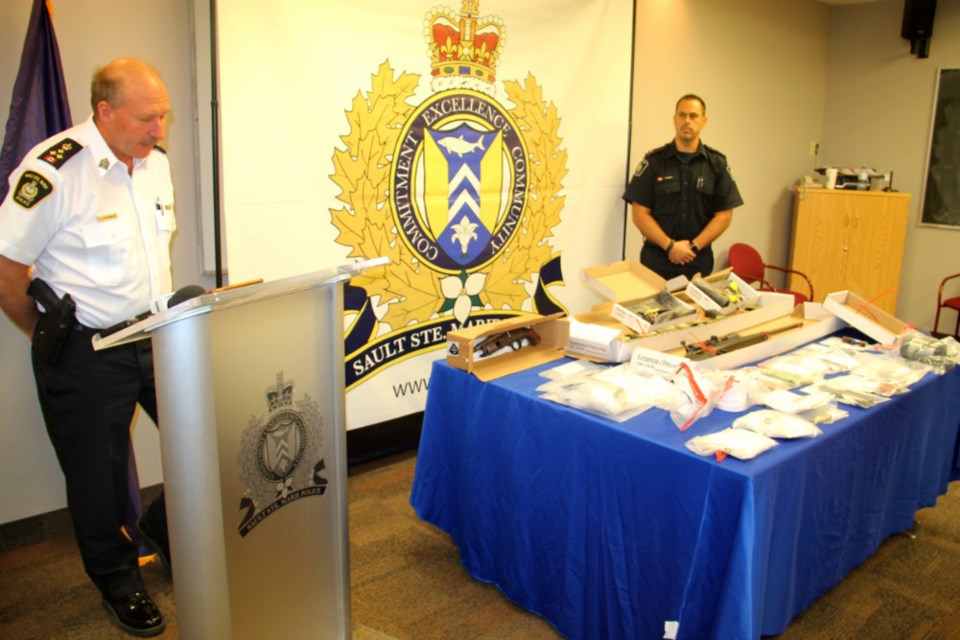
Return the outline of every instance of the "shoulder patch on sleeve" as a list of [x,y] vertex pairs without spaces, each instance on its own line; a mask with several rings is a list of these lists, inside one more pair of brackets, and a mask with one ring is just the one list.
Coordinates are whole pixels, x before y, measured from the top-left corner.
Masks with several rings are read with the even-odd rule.
[[53,187],[49,180],[40,174],[31,170],[27,170],[20,177],[12,195],[13,200],[18,204],[26,209],[30,209],[46,197],[53,192]]
[[649,165],[649,163],[645,157],[637,166],[634,173],[634,176],[640,176]]
[[84,148],[77,142],[69,138],[65,138],[38,156],[38,158],[48,163],[55,168],[59,168],[68,160]]

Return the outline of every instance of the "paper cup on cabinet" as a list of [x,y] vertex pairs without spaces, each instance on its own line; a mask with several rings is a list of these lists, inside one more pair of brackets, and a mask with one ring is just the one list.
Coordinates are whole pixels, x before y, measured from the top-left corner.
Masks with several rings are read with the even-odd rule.
[[835,189],[838,175],[838,168],[826,168],[825,172],[826,178],[826,188],[831,189]]

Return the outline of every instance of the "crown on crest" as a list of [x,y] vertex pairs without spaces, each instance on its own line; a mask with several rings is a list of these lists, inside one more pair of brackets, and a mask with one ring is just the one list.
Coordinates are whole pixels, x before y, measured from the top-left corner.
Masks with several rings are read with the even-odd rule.
[[502,19],[497,16],[479,17],[479,0],[462,0],[459,16],[452,8],[437,6],[426,16],[424,31],[429,51],[434,82],[451,87],[462,86],[483,90],[495,82],[497,66],[505,37],[505,29]]
[[294,385],[293,381],[284,382],[282,372],[277,374],[277,385],[268,389],[266,395],[270,413],[279,409],[293,406],[293,397]]

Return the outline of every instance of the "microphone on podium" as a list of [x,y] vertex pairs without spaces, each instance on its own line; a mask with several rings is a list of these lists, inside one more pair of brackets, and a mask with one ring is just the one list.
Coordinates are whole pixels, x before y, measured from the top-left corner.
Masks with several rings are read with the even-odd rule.
[[166,308],[169,309],[187,300],[197,297],[206,293],[206,290],[202,287],[198,285],[187,285],[174,292],[167,301]]
[[99,336],[104,338],[113,334],[147,318],[152,315],[171,308],[190,299],[197,297],[206,293],[205,289],[198,285],[187,285],[168,295],[164,296],[150,303],[150,310],[137,315],[133,318],[125,320],[100,331]]

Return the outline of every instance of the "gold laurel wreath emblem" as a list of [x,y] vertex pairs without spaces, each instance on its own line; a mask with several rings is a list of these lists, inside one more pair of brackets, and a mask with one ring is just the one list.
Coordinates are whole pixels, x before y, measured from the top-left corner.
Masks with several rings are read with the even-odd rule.
[[[331,178],[342,189],[337,198],[345,206],[330,210],[333,225],[338,229],[337,243],[351,248],[349,258],[390,257],[390,265],[353,278],[353,284],[366,290],[368,297],[378,296],[390,305],[381,321],[396,329],[427,320],[438,312],[444,301],[439,279],[445,275],[429,269],[398,237],[389,202],[392,155],[403,127],[418,105],[410,103],[421,76],[403,72],[396,79],[387,59],[372,77],[371,90],[365,95],[359,90],[346,114],[351,131],[340,137],[346,149],[335,148],[333,159],[336,172]],[[524,285],[532,282],[539,269],[556,255],[548,241],[563,209],[562,181],[566,174],[567,151],[560,150],[559,119],[555,105],[545,102],[533,76],[529,73],[525,82],[507,81],[503,84],[514,108],[508,110],[519,127],[529,152],[529,192],[520,227],[494,261],[482,267],[487,276],[479,298],[494,309],[520,310],[524,300],[530,296]]]

